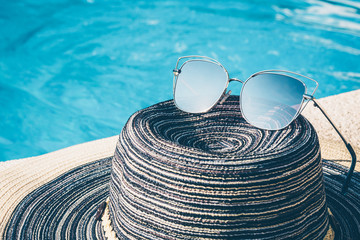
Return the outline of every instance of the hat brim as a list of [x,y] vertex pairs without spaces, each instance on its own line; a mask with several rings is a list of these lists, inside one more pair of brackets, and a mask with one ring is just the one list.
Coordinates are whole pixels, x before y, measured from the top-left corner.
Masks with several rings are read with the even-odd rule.
[[5,228],[3,239],[104,239],[104,233],[101,227],[101,222],[96,220],[95,216],[99,205],[107,198],[109,190],[111,163],[111,158],[106,158],[83,165],[77,167],[67,172],[38,188],[26,196],[17,206]]
[[330,210],[334,216],[335,222],[334,228],[336,235],[340,237],[339,239],[360,239],[360,176],[359,172],[354,172],[349,189],[346,194],[341,194],[342,185],[345,179],[345,175],[347,171],[345,167],[329,160],[323,160],[324,179],[327,203]]
[[[105,158],[90,163],[79,166],[65,173],[53,180],[41,186],[29,194],[18,204],[6,226],[3,235],[3,239],[105,239],[105,233],[102,226],[101,221],[97,221],[95,216],[99,205],[107,199],[108,195],[111,167],[111,158]],[[355,172],[347,194],[343,196],[340,192],[346,170],[343,166],[328,160],[323,160],[324,177],[328,206],[335,218],[335,225],[333,227],[337,236],[341,236],[341,239],[360,239],[360,174]]]

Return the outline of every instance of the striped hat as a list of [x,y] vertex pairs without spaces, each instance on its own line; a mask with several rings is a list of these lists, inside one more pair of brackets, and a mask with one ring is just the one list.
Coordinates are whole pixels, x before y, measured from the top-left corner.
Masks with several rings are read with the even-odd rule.
[[238,108],[238,97],[232,95],[222,104],[205,114],[190,114],[179,111],[170,100],[142,110],[131,116],[119,137],[114,156],[100,159],[75,167],[49,182],[36,188],[17,204],[0,233],[0,238],[9,239],[285,239],[360,239],[360,175],[355,172],[346,196],[340,193],[346,169],[332,161],[322,160],[317,135],[312,126],[306,119],[300,116],[288,127],[279,131],[268,131],[254,128],[243,119]]

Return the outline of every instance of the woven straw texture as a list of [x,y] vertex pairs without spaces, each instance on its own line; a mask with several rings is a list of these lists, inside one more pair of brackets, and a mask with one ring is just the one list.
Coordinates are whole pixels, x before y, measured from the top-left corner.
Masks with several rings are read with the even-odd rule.
[[46,154],[40,156],[4,162],[0,163],[0,236],[1,236],[13,212],[17,206],[28,194],[45,184],[55,179],[65,173],[84,164],[101,159],[113,156],[118,136],[115,136],[73,146]]
[[105,239],[103,230],[100,222],[95,219],[97,208],[108,196],[111,164],[111,158],[104,158],[91,163],[79,166],[61,175],[52,181],[38,188],[23,199],[13,213],[11,218],[6,227],[2,239],[19,239],[19,240],[32,239]]
[[281,131],[268,131],[257,129],[245,122],[240,113],[237,97],[232,96],[223,104],[204,114],[198,115],[184,113],[178,110],[171,101],[158,104],[138,112],[131,117],[122,131],[113,162],[110,189],[110,215],[114,230],[119,238],[132,239],[282,239],[288,238],[307,239],[322,239],[326,234],[329,225],[327,207],[323,183],[323,175],[317,135],[310,123],[301,116],[287,128]]
[[[94,216],[100,203],[105,200],[108,195],[108,185],[110,178],[111,162],[110,158],[106,158],[83,165],[79,166],[49,182],[27,195],[15,209],[0,239],[60,239],[105,239],[106,235],[109,240],[116,239],[115,232],[110,231],[114,228],[110,225],[110,221],[105,221],[109,213],[104,214],[102,223],[96,222]],[[340,190],[345,168],[331,161],[324,161],[324,178],[325,182],[327,203],[330,209],[338,223],[336,230],[338,239],[360,239],[360,174],[356,173],[346,196],[340,195]]]
[[[111,159],[118,136],[74,146],[61,150],[37,157],[0,163],[0,239],[105,239],[115,239],[114,225],[121,220],[121,212],[112,212],[111,217],[118,216],[116,220],[109,221],[110,212],[105,211],[102,222],[95,221],[95,214],[100,203],[106,200],[109,195],[109,186],[111,166]],[[346,196],[339,194],[347,169],[333,161],[323,160],[324,179],[327,205],[338,223],[332,226],[336,232],[337,239],[360,239],[360,172],[355,172]],[[179,123],[181,116],[174,112],[169,103],[165,103],[166,110],[165,114],[172,120],[163,119],[164,115],[159,115],[160,122],[150,122],[145,119],[157,117],[144,115],[144,121],[139,121],[130,139],[144,139],[152,132],[148,130],[141,138],[139,134],[145,129],[157,129],[162,135],[173,136],[169,141],[177,140],[176,145],[180,144],[185,148],[173,154],[185,157],[171,160],[175,161],[183,160],[188,161],[189,156],[184,153],[189,150],[198,149],[203,153],[202,146],[210,146],[208,150],[215,154],[225,154],[230,155],[237,152],[235,148],[236,144],[229,145],[225,139],[221,141],[211,141],[211,144],[200,144],[193,142],[190,146],[184,139],[191,139],[183,133],[187,130],[191,135],[195,132],[200,136],[209,134],[210,129],[205,129],[206,126],[199,127],[201,131],[186,127]],[[327,159],[335,160],[339,163],[346,164],[349,158],[342,144],[335,141],[331,145],[329,138],[321,143],[322,155]],[[279,139],[275,142],[287,140],[271,135],[253,134],[239,132],[238,127],[231,130],[228,136],[243,135],[243,147],[248,142],[254,141],[254,136],[263,136],[264,139],[257,140],[257,145],[272,139]],[[169,146],[168,137],[159,138],[156,131],[157,140],[151,140],[145,149],[151,157],[159,150],[156,146],[160,145]],[[357,112],[352,111],[346,120],[347,125],[340,125],[341,131],[353,128],[354,125],[359,126],[356,116]],[[319,134],[332,130],[326,128],[326,122],[324,118],[319,118],[315,124],[319,124]],[[222,127],[212,130],[211,135],[222,136]],[[349,94],[351,101],[355,102],[353,95],[360,96],[360,90]],[[224,114],[228,114],[231,108],[225,105],[221,107]],[[338,115],[336,123],[341,122],[345,118]],[[208,128],[214,127],[214,122],[209,121]],[[359,154],[360,152],[355,140],[355,151]],[[351,136],[358,136],[356,127]],[[137,222],[142,222],[145,215],[141,215]],[[212,117],[207,113],[206,118],[212,121]],[[235,116],[229,120],[239,122]],[[162,155],[156,155],[154,159],[161,159]],[[195,181],[192,186],[199,186],[199,182]],[[250,192],[248,192],[249,199],[254,199]],[[175,132],[184,132],[176,137]],[[247,155],[253,151],[248,147]],[[232,238],[215,236],[219,239]],[[144,142],[133,143],[142,146]],[[185,162],[185,167],[193,162]],[[191,196],[200,197],[195,192]],[[156,205],[151,205],[151,209],[156,209]],[[338,102],[335,95],[333,103]],[[157,126],[145,126],[150,123]],[[170,234],[168,239],[175,239]],[[191,190],[183,188],[182,192]],[[300,141],[289,137],[295,142]],[[114,189],[118,194],[120,189]],[[295,235],[295,239],[302,238]],[[251,200],[250,205],[256,202]],[[306,218],[305,221],[314,221]],[[137,148],[132,145],[130,149]],[[319,112],[315,111],[314,116]],[[328,112],[333,116],[332,111]],[[207,191],[208,187],[202,190]]]

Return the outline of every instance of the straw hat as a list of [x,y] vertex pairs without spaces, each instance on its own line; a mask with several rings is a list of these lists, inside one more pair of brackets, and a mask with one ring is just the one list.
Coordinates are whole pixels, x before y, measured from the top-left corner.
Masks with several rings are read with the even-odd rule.
[[[28,172],[22,177],[20,166],[24,168],[26,162],[10,163],[14,165],[0,170],[1,178],[8,184],[17,183],[10,187],[0,185],[0,218],[0,236],[4,239],[103,239],[107,238],[132,239],[270,239],[278,238],[307,239],[333,239],[335,235],[341,239],[360,239],[360,175],[355,172],[347,194],[342,196],[340,192],[346,168],[331,161],[321,160],[317,135],[309,122],[301,116],[286,129],[279,131],[267,131],[254,128],[243,120],[238,110],[237,97],[231,97],[223,104],[218,106],[209,113],[198,115],[186,114],[176,109],[172,101],[161,103],[135,113],[126,124],[118,141],[113,138],[106,139],[106,151],[98,141],[89,146],[70,150],[68,155],[53,154],[58,162],[61,157],[74,164],[68,171],[62,165],[55,167],[48,167],[43,172],[59,171],[56,177],[37,181],[45,177],[39,172],[35,175]],[[51,156],[47,155],[40,161],[29,159],[29,164],[41,164],[47,160],[51,162]],[[95,148],[103,150],[94,155]],[[115,155],[111,156],[115,147],[117,141]],[[9,171],[18,175],[9,175]]]

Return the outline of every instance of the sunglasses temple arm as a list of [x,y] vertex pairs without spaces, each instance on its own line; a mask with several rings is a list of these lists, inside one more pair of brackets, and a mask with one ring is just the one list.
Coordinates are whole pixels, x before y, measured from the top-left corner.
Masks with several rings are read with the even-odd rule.
[[319,104],[315,98],[310,99],[313,101],[315,107],[317,107],[323,114],[341,138],[350,154],[352,159],[350,168],[347,173],[345,181],[343,184],[341,192],[343,194],[345,194],[348,188],[348,186],[352,177],[354,169],[355,169],[356,161],[356,156],[355,152],[352,147],[350,143],[346,141],[346,140],[332,121],[322,108],[321,108]]

